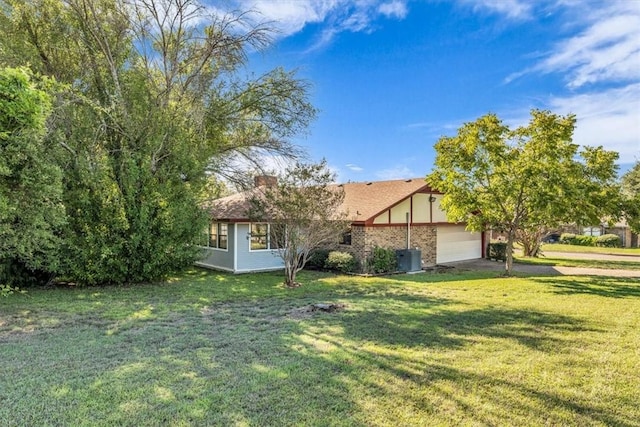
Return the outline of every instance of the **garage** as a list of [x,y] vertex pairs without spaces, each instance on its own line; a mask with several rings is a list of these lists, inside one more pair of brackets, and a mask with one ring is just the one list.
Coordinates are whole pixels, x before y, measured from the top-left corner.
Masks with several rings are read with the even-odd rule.
[[439,226],[437,230],[436,260],[437,264],[480,258],[482,257],[482,233],[477,232],[473,233],[466,231],[464,225],[453,225],[449,226]]

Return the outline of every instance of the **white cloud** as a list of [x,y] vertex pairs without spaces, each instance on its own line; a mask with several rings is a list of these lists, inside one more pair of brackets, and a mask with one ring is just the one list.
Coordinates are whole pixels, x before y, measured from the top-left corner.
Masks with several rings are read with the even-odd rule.
[[389,18],[396,18],[401,19],[405,18],[408,12],[407,6],[405,2],[397,0],[395,0],[388,3],[384,3],[378,6],[378,11],[383,15]]
[[375,20],[382,17],[392,19],[403,19],[408,13],[406,4],[408,0],[393,0],[389,1],[379,0],[234,0],[229,3],[231,9],[248,10],[254,11],[259,18],[255,20],[270,22],[279,32],[279,36],[284,37],[297,33],[310,24],[324,24],[319,40],[314,47],[320,47],[332,40],[335,35],[343,31],[362,32],[372,31],[372,26]]
[[328,14],[340,4],[342,0],[326,0],[322,1],[304,0],[287,1],[277,0],[237,0],[235,3],[239,9],[255,11],[260,17],[263,20],[274,24],[284,37],[295,33],[303,29],[305,25],[324,21]]
[[416,176],[415,172],[405,165],[397,165],[390,168],[381,170],[375,173],[377,179],[384,180],[404,179],[408,178],[412,178]]
[[550,106],[554,112],[562,114],[571,113],[576,114],[578,120],[574,136],[574,142],[583,145],[597,146],[602,145],[605,149],[617,151],[620,155],[619,164],[631,163],[640,158],[640,82],[625,87],[611,90],[573,96],[554,98],[550,100]]
[[601,3],[594,9],[592,3],[579,1],[559,1],[558,6],[563,7],[563,12],[572,20],[571,28],[579,28],[578,32],[557,42],[550,51],[542,55],[539,61],[530,68],[512,74],[504,80],[507,84],[516,79],[531,73],[560,73],[565,75],[567,87],[571,89],[577,89],[591,84],[616,82],[617,83],[632,82],[640,80],[640,0]]
[[526,19],[530,17],[532,12],[532,4],[534,3],[529,0],[525,1],[519,0],[459,0],[464,4],[473,6],[474,10],[484,10],[506,16],[508,18],[516,20]]
[[356,172],[362,172],[364,169],[361,167],[355,164],[346,164],[345,166],[350,170]]
[[[620,10],[612,7],[607,13],[602,12],[602,19],[592,23],[581,33],[562,41],[556,45],[554,50],[543,61],[537,65],[536,69],[545,73],[560,72],[567,73],[569,87],[576,88],[592,83],[615,81],[627,81],[640,79],[640,7],[635,10]],[[628,2],[640,6],[639,1]]]
[[506,78],[506,82],[532,74],[557,74],[564,77],[567,95],[554,95],[543,102],[544,107],[561,114],[574,113],[578,120],[573,140],[580,145],[602,146],[606,149],[617,151],[620,155],[619,164],[632,163],[640,157],[640,1],[632,0],[595,3],[577,0],[557,0],[552,6],[566,15],[568,24],[563,30],[571,34],[559,40],[549,52],[540,56],[531,67]]

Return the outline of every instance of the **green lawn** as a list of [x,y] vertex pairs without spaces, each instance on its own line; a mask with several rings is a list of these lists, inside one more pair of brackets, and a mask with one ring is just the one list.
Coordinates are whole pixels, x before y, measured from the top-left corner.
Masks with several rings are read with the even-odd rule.
[[607,260],[580,259],[560,258],[554,258],[552,252],[548,252],[540,258],[522,257],[516,258],[516,262],[523,264],[550,265],[552,266],[577,267],[607,269],[630,270],[640,270],[640,262],[629,261]]
[[[599,426],[639,426],[640,414],[640,284],[635,280],[594,277],[538,277],[498,278],[496,272],[399,275],[382,278],[365,278],[306,272],[300,278],[304,286],[291,290],[281,287],[282,277],[274,273],[236,276],[195,269],[165,283],[134,287],[120,287],[35,290],[0,300],[0,424],[11,426],[201,426],[205,425],[270,426],[301,425],[326,426],[548,425]],[[314,302],[344,303],[344,310],[333,313],[306,312],[305,307]]]
[[542,249],[543,253],[559,252],[582,253],[596,253],[603,254],[626,255],[640,256],[640,248],[617,248],[595,247],[580,246],[576,245],[554,244],[543,244]]

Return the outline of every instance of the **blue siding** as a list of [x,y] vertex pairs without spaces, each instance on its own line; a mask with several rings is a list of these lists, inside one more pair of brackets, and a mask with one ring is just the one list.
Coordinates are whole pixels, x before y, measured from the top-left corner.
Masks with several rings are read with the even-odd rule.
[[285,265],[276,250],[267,250],[251,251],[249,235],[250,229],[250,224],[245,223],[241,224],[236,224],[237,229],[236,250],[236,272],[244,272],[283,269]]
[[196,262],[196,265],[228,271],[234,271],[234,256],[235,230],[234,224],[229,224],[228,229],[228,250],[211,248],[205,248],[203,257],[200,261]]

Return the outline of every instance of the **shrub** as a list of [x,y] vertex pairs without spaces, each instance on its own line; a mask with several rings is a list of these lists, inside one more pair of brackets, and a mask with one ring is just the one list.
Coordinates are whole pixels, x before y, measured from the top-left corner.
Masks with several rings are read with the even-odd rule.
[[354,271],[356,267],[356,262],[354,258],[351,254],[345,252],[335,251],[330,251],[325,263],[325,267],[332,270],[336,270],[345,273]]
[[595,246],[596,241],[597,237],[584,235],[577,235],[574,240],[574,245],[585,246]]
[[388,249],[379,247],[375,247],[367,260],[368,272],[375,273],[383,273],[392,272],[397,269],[397,259],[395,251],[392,249]]
[[506,253],[507,243],[503,242],[492,242],[487,245],[486,258],[489,259],[494,259],[502,261],[506,261]]
[[560,238],[560,243],[573,245],[586,246],[595,246],[597,237],[585,235],[578,235],[571,233],[563,233]]
[[572,243],[576,236],[576,235],[572,233],[562,233],[560,237],[559,242],[562,244],[574,244]]
[[328,256],[330,251],[326,249],[317,249],[312,252],[307,261],[306,267],[313,269],[321,269],[325,267]]
[[607,234],[597,237],[596,242],[596,246],[605,247],[617,247],[621,246],[621,240],[619,236],[614,234]]
[[29,267],[22,261],[15,259],[8,260],[0,261],[0,284],[6,285],[6,288],[19,288],[37,286],[41,286],[47,284],[55,276],[50,272],[38,269],[33,269]]

